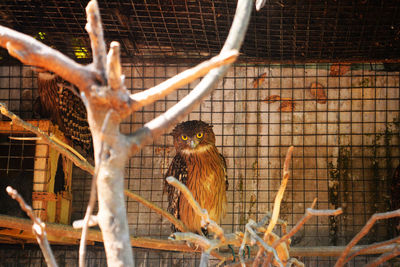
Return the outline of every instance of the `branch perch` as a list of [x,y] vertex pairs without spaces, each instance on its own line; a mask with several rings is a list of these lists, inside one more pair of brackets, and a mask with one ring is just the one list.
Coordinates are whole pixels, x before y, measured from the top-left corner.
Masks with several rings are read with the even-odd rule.
[[198,216],[201,217],[201,225],[202,227],[207,229],[216,234],[217,238],[221,240],[222,243],[226,242],[225,241],[224,231],[223,230],[217,223],[210,219],[207,210],[201,208],[201,207],[198,203],[194,198],[192,194],[186,186],[176,179],[171,176],[166,178],[166,181],[170,184],[177,188],[185,197],[190,205]]

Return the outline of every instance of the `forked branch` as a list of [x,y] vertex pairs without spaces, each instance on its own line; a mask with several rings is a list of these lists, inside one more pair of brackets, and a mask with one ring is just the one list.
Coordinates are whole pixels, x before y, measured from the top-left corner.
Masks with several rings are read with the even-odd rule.
[[[201,103],[206,96],[208,96],[217,84],[220,79],[225,75],[229,68],[230,64],[211,70],[193,90],[185,97],[175,105],[169,109],[164,113],[146,124],[140,129],[131,135],[130,140],[131,146],[131,153],[134,153],[146,144],[150,143],[153,138],[158,136],[167,131],[177,122]],[[237,6],[235,15],[229,34],[221,51],[221,55],[222,55],[233,50],[239,51],[242,44],[249,21],[254,2],[251,0],[239,0]]]
[[[400,216],[400,209],[397,210],[388,212],[381,213],[377,213],[373,215],[372,216],[357,235],[351,240],[336,263],[334,267],[339,267],[343,266],[346,261],[346,258],[348,254],[349,254],[351,250],[361,239],[363,237],[368,233],[373,226],[377,220],[387,219],[391,218],[398,217]],[[398,249],[396,248],[395,249],[397,254]]]

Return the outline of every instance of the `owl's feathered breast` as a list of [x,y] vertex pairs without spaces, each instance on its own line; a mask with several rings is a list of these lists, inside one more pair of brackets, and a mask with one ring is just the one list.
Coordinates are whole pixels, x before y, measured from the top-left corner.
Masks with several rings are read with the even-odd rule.
[[[194,197],[201,207],[207,209],[212,220],[218,221],[225,216],[227,203],[226,192],[228,185],[226,177],[226,166],[224,158],[217,150],[216,146],[210,146],[210,149],[199,153],[177,153],[170,166],[166,176],[173,176],[185,184],[192,193]],[[201,229],[200,221],[200,217],[196,215],[186,199],[179,191],[166,183],[166,190],[168,193],[168,203],[169,201],[168,211],[183,222],[188,228],[191,231],[200,233]]]

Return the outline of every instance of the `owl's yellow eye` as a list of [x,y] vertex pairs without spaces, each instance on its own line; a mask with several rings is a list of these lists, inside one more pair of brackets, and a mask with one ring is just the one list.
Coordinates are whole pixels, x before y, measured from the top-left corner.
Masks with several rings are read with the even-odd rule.
[[198,137],[199,139],[203,137],[203,133],[202,132],[198,132],[200,133],[197,133],[196,137],[197,135],[197,139]]
[[183,135],[181,136],[182,140],[186,141],[188,138],[186,135]]

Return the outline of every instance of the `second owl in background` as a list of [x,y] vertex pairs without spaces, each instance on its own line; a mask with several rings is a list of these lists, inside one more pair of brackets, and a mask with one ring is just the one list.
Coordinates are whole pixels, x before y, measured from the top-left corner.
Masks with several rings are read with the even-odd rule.
[[[211,219],[218,223],[226,214],[227,199],[226,192],[228,188],[228,182],[226,172],[226,163],[224,158],[218,151],[215,145],[215,135],[212,129],[212,126],[202,121],[193,120],[178,124],[171,133],[174,139],[174,145],[176,150],[176,154],[171,163],[165,177],[172,176],[181,182],[186,185],[202,208],[207,210]],[[201,218],[194,211],[187,200],[179,190],[165,182],[164,191],[168,192],[168,211],[183,222],[190,231],[198,233],[206,233],[201,227]],[[177,231],[174,227],[172,231]]]

